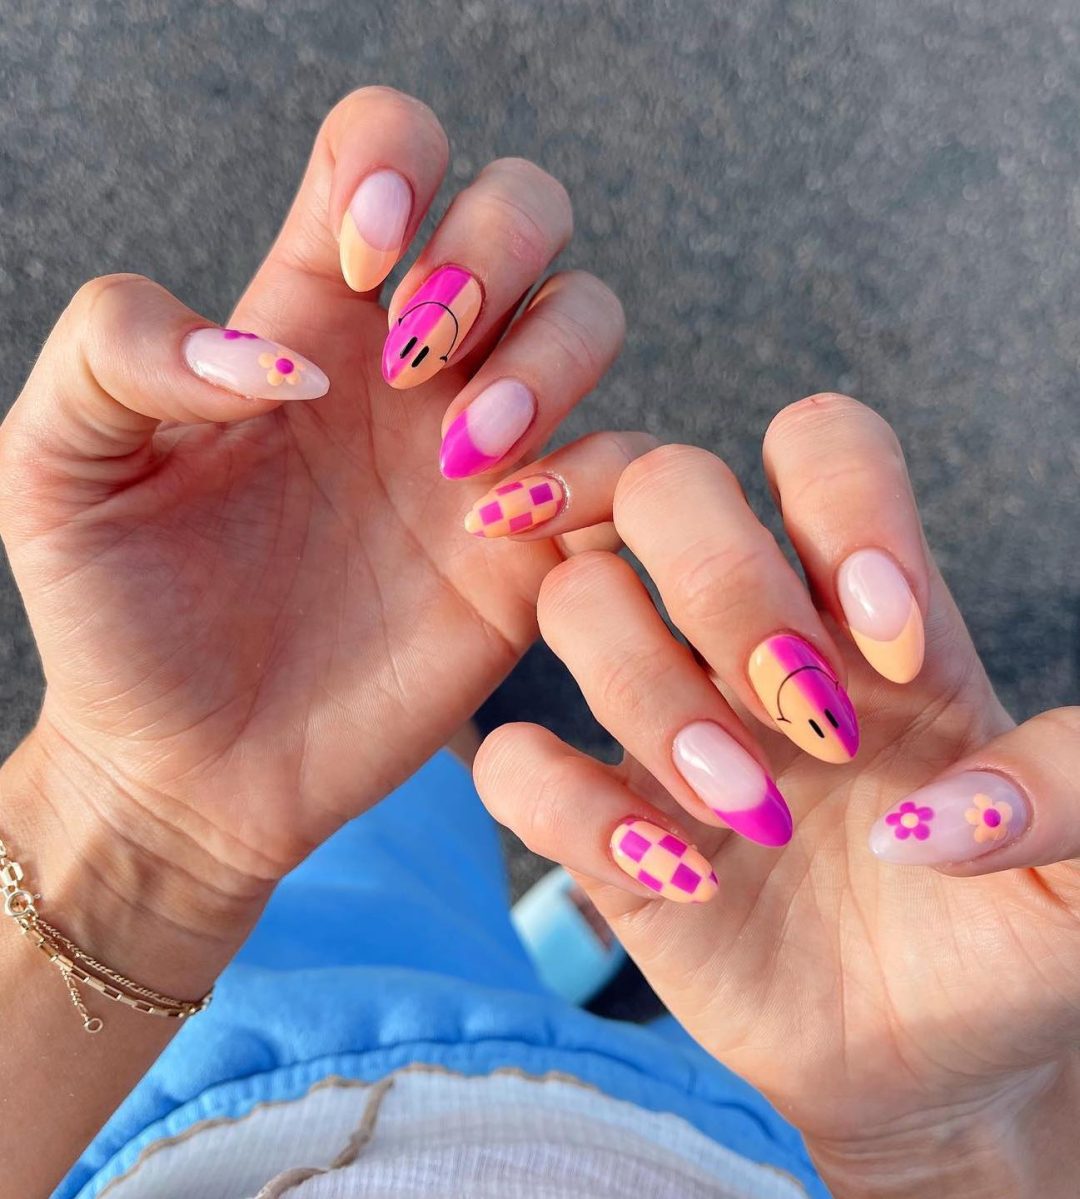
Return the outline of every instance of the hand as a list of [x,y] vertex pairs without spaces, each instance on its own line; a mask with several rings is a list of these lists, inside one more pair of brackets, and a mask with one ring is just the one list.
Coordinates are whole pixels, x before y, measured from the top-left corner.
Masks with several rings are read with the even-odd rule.
[[1058,710],[1015,729],[993,692],[924,541],[900,449],[884,421],[851,399],[819,395],[782,411],[765,436],[765,467],[810,588],[804,587],[722,463],[699,449],[667,445],[631,463],[616,488],[615,527],[652,577],[673,621],[693,649],[674,641],[629,565],[609,553],[585,554],[552,569],[538,602],[542,634],[574,674],[594,712],[628,753],[621,767],[602,767],[535,726],[507,726],[491,734],[475,761],[478,786],[491,811],[537,852],[570,866],[670,1010],[709,1051],[758,1087],[800,1128],[837,1196],[1072,1195],[1076,1108],[1075,1050],[1080,1037],[1080,892],[1079,751],[1080,711]]
[[[0,527],[42,657],[48,687],[41,722],[19,760],[28,764],[8,796],[38,777],[70,841],[108,887],[135,877],[160,916],[242,936],[273,882],[330,833],[403,780],[464,723],[535,637],[534,602],[542,576],[568,552],[567,532],[609,520],[613,483],[629,459],[655,442],[631,435],[589,437],[532,467],[551,494],[532,506],[538,531],[497,546],[467,535],[462,520],[492,479],[542,446],[570,408],[597,383],[619,348],[624,321],[613,293],[588,274],[564,273],[547,280],[519,320],[506,328],[519,301],[571,237],[571,209],[563,187],[535,165],[512,158],[491,163],[456,199],[394,295],[389,314],[377,303],[379,284],[411,242],[448,163],[445,134],[425,105],[388,89],[370,87],[347,98],[325,120],[292,212],[225,329],[215,328],[146,279],[117,275],[87,284],[64,313],[2,431]],[[6,804],[4,834],[27,853],[41,852],[39,827],[16,833],[24,804]]]

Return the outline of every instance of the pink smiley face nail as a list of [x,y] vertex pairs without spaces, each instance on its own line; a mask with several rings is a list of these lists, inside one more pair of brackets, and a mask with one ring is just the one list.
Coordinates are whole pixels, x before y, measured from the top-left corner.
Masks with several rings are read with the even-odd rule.
[[448,265],[438,269],[427,279],[403,307],[388,335],[383,349],[382,372],[385,379],[394,389],[408,389],[427,381],[445,367],[466,338],[479,312],[482,301],[480,286],[474,277],[463,268]]

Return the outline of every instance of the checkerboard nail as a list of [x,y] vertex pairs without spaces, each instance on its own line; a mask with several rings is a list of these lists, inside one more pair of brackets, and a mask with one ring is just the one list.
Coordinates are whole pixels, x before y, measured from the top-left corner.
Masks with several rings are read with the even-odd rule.
[[464,520],[466,530],[476,536],[484,538],[495,538],[526,531],[553,518],[562,508],[565,498],[564,490],[555,478],[544,475],[532,475],[494,488],[477,501]]
[[705,903],[714,896],[718,888],[717,877],[707,861],[699,852],[680,838],[645,820],[633,818],[619,824],[612,835],[610,845],[614,861],[626,874],[662,898],[684,903]]

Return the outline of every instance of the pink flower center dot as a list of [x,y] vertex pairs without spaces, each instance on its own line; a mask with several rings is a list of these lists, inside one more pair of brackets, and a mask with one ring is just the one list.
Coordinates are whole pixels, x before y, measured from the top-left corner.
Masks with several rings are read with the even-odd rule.
[[274,365],[276,370],[283,375],[289,375],[295,370],[295,366],[292,360],[282,357],[276,360]]
[[988,809],[983,812],[983,820],[986,826],[993,828],[998,827],[1001,823],[1001,815],[996,809]]

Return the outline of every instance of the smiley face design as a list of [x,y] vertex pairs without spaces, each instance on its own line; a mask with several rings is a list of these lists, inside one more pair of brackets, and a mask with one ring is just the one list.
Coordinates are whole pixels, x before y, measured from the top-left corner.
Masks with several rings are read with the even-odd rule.
[[479,285],[473,276],[460,267],[445,266],[433,273],[410,299],[388,335],[383,350],[382,369],[385,380],[395,389],[406,389],[427,381],[442,369],[467,335],[479,312],[482,298]]
[[752,653],[748,671],[752,686],[780,730],[801,749],[824,761],[840,764],[851,760],[858,750],[859,738],[857,718],[850,700],[827,663],[816,650],[801,638],[788,634],[781,634],[764,640]]

